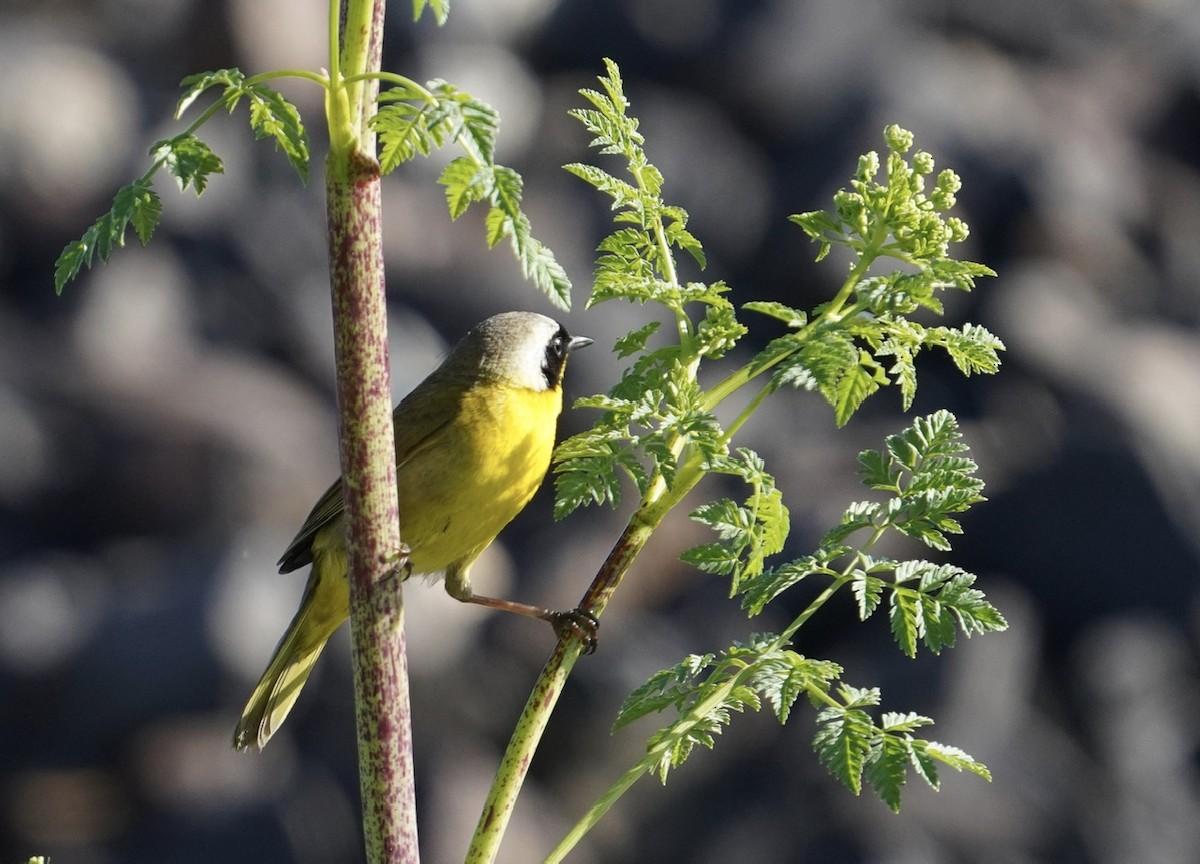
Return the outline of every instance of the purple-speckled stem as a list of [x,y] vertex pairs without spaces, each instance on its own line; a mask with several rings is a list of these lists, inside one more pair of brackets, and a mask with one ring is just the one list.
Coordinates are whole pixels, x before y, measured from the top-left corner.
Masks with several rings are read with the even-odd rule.
[[[354,142],[348,149],[332,145],[326,167],[327,212],[343,488],[346,503],[353,665],[366,859],[371,864],[416,864],[418,855],[409,696],[400,580],[389,577],[398,562],[400,544],[391,402],[381,221],[380,172],[374,154],[374,137],[365,123],[372,111],[377,82],[362,81],[344,90],[351,134],[341,139]],[[343,78],[380,70],[384,0],[349,0],[343,9],[340,71]]]

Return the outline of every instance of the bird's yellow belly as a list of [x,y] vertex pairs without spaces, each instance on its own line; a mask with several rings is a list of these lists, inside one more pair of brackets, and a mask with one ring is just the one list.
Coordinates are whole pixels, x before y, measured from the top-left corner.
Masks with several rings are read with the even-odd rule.
[[439,434],[437,442],[398,467],[401,539],[410,547],[413,573],[433,574],[456,562],[469,562],[481,552],[529,501],[545,478],[554,444],[556,420],[561,408],[561,393],[494,386],[468,391],[463,397],[457,418]]

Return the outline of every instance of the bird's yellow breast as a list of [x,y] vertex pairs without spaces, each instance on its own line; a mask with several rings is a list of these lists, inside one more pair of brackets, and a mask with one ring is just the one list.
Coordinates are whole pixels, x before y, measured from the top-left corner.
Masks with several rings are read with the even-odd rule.
[[402,540],[410,547],[413,573],[435,573],[455,562],[468,562],[479,554],[529,501],[545,478],[554,444],[556,423],[563,399],[559,389],[540,391],[488,383],[466,390],[459,398],[451,421],[417,452],[397,466]]

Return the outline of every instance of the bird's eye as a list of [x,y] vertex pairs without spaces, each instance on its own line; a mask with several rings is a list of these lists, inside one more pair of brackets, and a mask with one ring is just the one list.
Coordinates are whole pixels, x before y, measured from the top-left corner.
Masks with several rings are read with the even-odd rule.
[[561,328],[558,333],[547,343],[542,367],[548,386],[553,387],[557,386],[561,379],[566,357],[569,352],[570,336]]

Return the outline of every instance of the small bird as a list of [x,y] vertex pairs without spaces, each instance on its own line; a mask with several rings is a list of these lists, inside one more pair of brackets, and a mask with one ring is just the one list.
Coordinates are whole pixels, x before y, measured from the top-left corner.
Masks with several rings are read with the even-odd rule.
[[[480,604],[550,621],[558,633],[572,632],[582,636],[589,651],[594,645],[596,620],[583,609],[562,613],[473,593],[468,573],[471,564],[533,497],[549,467],[562,400],[562,381],[569,354],[594,340],[569,334],[558,322],[537,313],[509,312],[493,316],[474,327],[439,366],[396,406],[393,413],[401,540],[410,550],[404,575],[444,575],[446,592],[459,601]],[[263,747],[286,718],[327,641],[349,615],[349,588],[343,494],[340,477],[321,497],[278,562],[282,574],[312,563],[302,602],[243,711],[232,740],[235,748]]]

